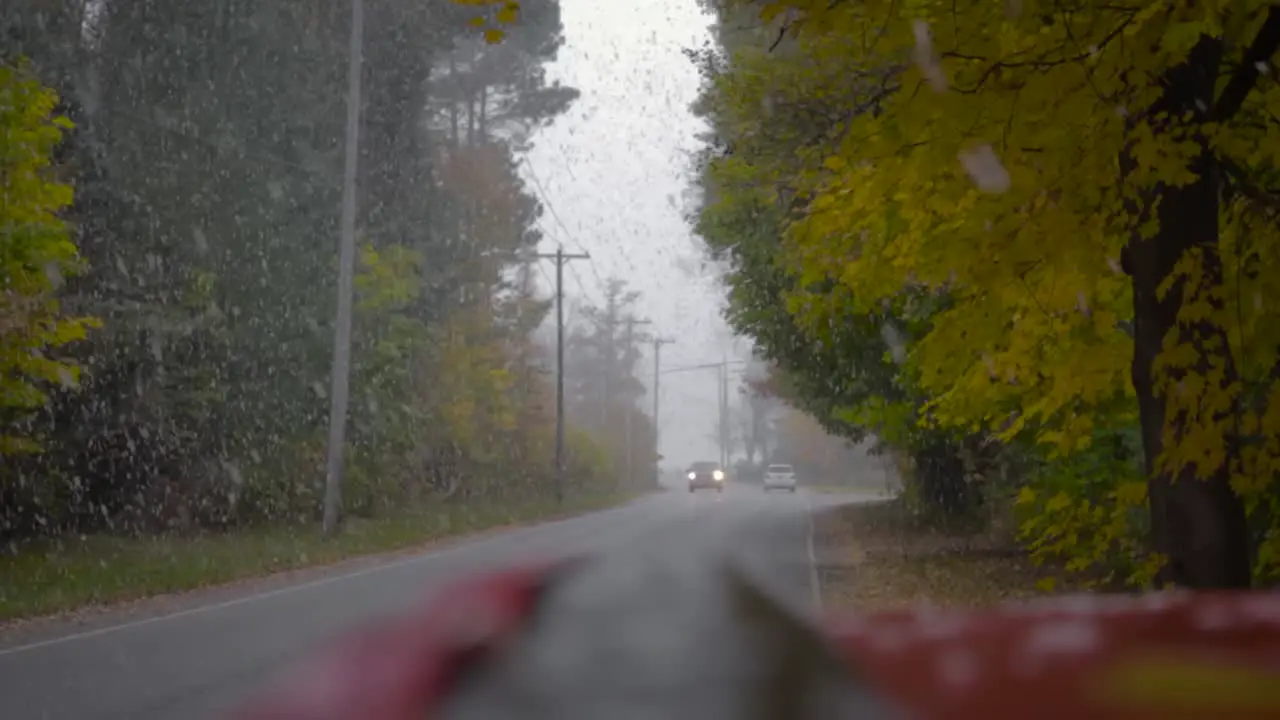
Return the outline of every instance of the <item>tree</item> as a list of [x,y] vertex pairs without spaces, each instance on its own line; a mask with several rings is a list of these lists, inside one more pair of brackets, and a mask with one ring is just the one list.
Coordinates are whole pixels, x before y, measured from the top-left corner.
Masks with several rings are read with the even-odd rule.
[[[60,135],[43,119],[35,168],[45,181],[74,178],[76,191],[50,181],[39,214],[49,274],[21,270],[49,323],[57,317],[59,338],[25,337],[30,349],[46,353],[35,385],[49,398],[22,411],[23,437],[41,437],[47,452],[6,461],[0,480],[6,493],[0,534],[6,539],[64,532],[151,532],[313,519],[318,507],[329,365],[349,15],[340,8],[289,0],[256,3],[68,2],[17,0],[0,21],[7,48],[30,57],[29,74],[57,92],[35,95],[45,115],[69,118]],[[512,285],[523,252],[538,244],[539,201],[518,176],[518,155],[530,131],[566,110],[578,91],[547,82],[543,68],[562,42],[555,0],[528,3],[526,18],[511,18],[511,45],[483,45],[469,22],[474,11],[457,3],[366,0],[357,225],[360,249],[353,355],[349,508],[374,515],[416,501],[497,501],[544,491],[552,480],[550,440],[534,421],[547,416],[548,387],[531,334],[546,314],[547,301]],[[437,111],[450,108],[476,129],[467,138],[449,134]],[[81,342],[54,347],[80,337],[79,317],[101,317],[103,327]],[[595,461],[582,461],[578,489],[600,482]],[[453,74],[450,57],[475,56]],[[457,80],[466,78],[468,94],[451,93]],[[82,387],[59,388],[69,378]]]
[[[900,371],[899,345],[924,332],[935,311],[947,302],[946,296],[926,290],[906,292],[889,304],[862,305],[849,286],[802,275],[788,256],[786,234],[793,208],[803,207],[802,184],[835,148],[832,119],[856,114],[868,99],[863,83],[848,83],[849,68],[833,39],[828,46],[792,44],[772,51],[774,36],[737,23],[723,51],[713,48],[690,54],[705,77],[704,93],[694,108],[710,120],[715,139],[698,160],[705,198],[693,224],[714,255],[728,261],[729,321],[739,332],[751,336],[764,357],[776,364],[776,391],[794,406],[807,410],[830,431],[855,441],[870,433],[906,449],[915,458],[916,476],[934,490],[919,493],[925,499],[963,498],[964,473],[958,458],[968,432],[922,424],[928,399],[911,369]],[[947,500],[947,512],[961,512],[967,509]]]
[[58,214],[72,202],[72,186],[58,181],[52,166],[53,152],[70,123],[64,116],[54,116],[57,96],[38,81],[24,64],[12,65],[0,62],[0,284],[6,290],[0,298],[0,409],[6,430],[0,433],[0,457],[40,451],[39,440],[22,431],[33,412],[44,407],[48,401],[46,386],[77,386],[81,367],[72,360],[49,356],[61,347],[85,338],[88,329],[99,326],[93,318],[65,316],[56,295],[64,279],[84,271],[68,225]]
[[844,85],[850,100],[839,124],[816,117],[817,142],[799,159],[780,200],[792,210],[779,256],[797,282],[783,300],[800,325],[820,334],[836,317],[861,316],[915,294],[945,300],[910,337],[906,366],[928,398],[927,419],[940,427],[989,429],[1010,442],[1026,438],[1053,457],[1093,452],[1137,417],[1149,493],[1133,493],[1118,475],[1106,502],[1122,513],[1149,497],[1153,548],[1165,561],[1160,580],[1195,587],[1248,585],[1252,553],[1258,574],[1275,573],[1274,548],[1251,542],[1245,512],[1268,513],[1274,479],[1276,402],[1268,402],[1276,351],[1273,288],[1261,279],[1276,256],[1274,226],[1263,221],[1272,160],[1274,88],[1256,84],[1280,40],[1280,11],[1263,2],[1223,7],[1162,3],[1129,6],[1086,3],[1069,11],[1013,13],[996,5],[957,10],[949,5],[833,4],[800,1],[767,3],[765,15],[793,10],[789,50],[810,60],[761,71],[791,115],[800,115],[834,68],[856,79]]
[[[654,476],[657,459],[653,453],[654,429],[652,419],[638,408],[638,401],[645,395],[645,387],[637,377],[637,365],[641,355],[640,347],[647,337],[639,332],[626,333],[627,321],[636,319],[632,309],[640,294],[630,290],[621,278],[610,278],[605,285],[603,305],[584,307],[585,326],[573,328],[567,341],[565,362],[567,419],[582,428],[604,447],[612,460],[614,475],[637,487],[650,485]],[[629,478],[626,460],[631,458]]]
[[507,23],[502,43],[491,43],[478,36],[461,40],[447,59],[447,74],[440,80],[437,94],[445,108],[442,114],[447,121],[447,132],[454,146],[477,137],[501,137],[522,149],[532,132],[547,121],[562,114],[580,93],[575,89],[546,81],[545,64],[554,60],[562,42],[559,3],[546,0],[524,2],[517,17]]

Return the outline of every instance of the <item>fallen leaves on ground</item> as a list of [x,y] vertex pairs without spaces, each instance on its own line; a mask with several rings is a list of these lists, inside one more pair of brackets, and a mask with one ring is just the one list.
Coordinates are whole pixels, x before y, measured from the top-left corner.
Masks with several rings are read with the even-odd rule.
[[917,520],[899,500],[879,503],[844,506],[820,513],[815,517],[815,538],[824,603],[830,608],[876,611],[927,602],[940,605],[977,606],[1036,594],[1037,572],[1021,552],[992,533],[945,532],[929,528]]

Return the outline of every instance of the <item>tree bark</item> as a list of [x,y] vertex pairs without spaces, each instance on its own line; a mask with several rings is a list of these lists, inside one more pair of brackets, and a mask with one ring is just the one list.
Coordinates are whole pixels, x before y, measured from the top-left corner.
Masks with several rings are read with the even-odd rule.
[[[1221,173],[1206,140],[1200,137],[1201,149],[1190,165],[1197,179],[1185,186],[1158,186],[1148,195],[1142,214],[1154,211],[1160,227],[1151,238],[1133,237],[1124,251],[1123,266],[1132,279],[1134,303],[1134,354],[1131,374],[1137,397],[1148,485],[1153,547],[1168,559],[1157,580],[1191,588],[1229,588],[1250,586],[1250,543],[1243,504],[1229,484],[1238,455],[1237,437],[1229,437],[1224,461],[1206,477],[1198,477],[1194,466],[1171,472],[1158,466],[1157,460],[1164,451],[1166,427],[1176,442],[1187,435],[1187,420],[1182,413],[1169,418],[1167,398],[1158,391],[1154,365],[1167,335],[1174,333],[1179,344],[1192,343],[1200,352],[1200,361],[1190,371],[1203,374],[1216,359],[1223,372],[1220,386],[1207,391],[1216,393],[1238,380],[1226,329],[1212,320],[1180,325],[1177,318],[1184,299],[1197,289],[1178,282],[1161,300],[1156,289],[1169,277],[1180,257],[1197,249],[1204,260],[1200,291],[1222,285],[1218,219]],[[1219,39],[1203,37],[1183,64],[1166,72],[1164,94],[1149,112],[1149,116],[1193,114],[1201,122],[1208,119],[1222,50]],[[1132,168],[1132,161],[1125,157],[1121,165]],[[1220,415],[1214,421],[1231,422]]]
[[915,469],[914,478],[922,501],[931,509],[940,513],[943,518],[949,519],[963,516],[970,508],[971,499],[965,478],[964,464],[959,454],[959,447],[951,441],[941,438],[933,438],[923,442],[911,452]]

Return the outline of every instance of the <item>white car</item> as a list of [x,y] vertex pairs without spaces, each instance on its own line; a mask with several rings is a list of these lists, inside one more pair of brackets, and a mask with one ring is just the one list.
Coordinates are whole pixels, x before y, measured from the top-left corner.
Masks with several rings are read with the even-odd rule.
[[796,475],[791,465],[785,464],[772,464],[767,467],[764,476],[764,490],[767,492],[771,490],[786,490],[792,493],[796,492],[797,482]]

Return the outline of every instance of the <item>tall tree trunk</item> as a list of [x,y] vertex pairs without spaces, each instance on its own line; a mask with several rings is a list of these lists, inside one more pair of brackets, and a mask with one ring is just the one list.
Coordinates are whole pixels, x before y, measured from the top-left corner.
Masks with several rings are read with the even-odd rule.
[[[1179,325],[1178,314],[1185,297],[1221,288],[1222,280],[1218,225],[1220,178],[1218,164],[1204,138],[1199,138],[1201,150],[1190,166],[1197,179],[1186,186],[1158,186],[1147,200],[1154,205],[1159,228],[1151,238],[1134,237],[1124,251],[1124,268],[1132,279],[1134,302],[1134,350],[1132,377],[1137,397],[1148,480],[1153,546],[1168,559],[1158,580],[1193,588],[1249,587],[1250,581],[1250,543],[1243,504],[1230,485],[1232,469],[1238,458],[1237,438],[1229,436],[1222,463],[1205,477],[1198,477],[1194,466],[1171,471],[1158,465],[1168,427],[1175,443],[1187,437],[1189,419],[1181,412],[1169,418],[1167,397],[1159,389],[1154,365],[1167,335],[1175,332],[1178,344],[1192,343],[1202,356],[1191,372],[1203,375],[1213,367],[1221,371],[1220,384],[1205,392],[1224,392],[1238,377],[1226,329],[1212,320]],[[1207,121],[1222,51],[1221,40],[1203,37],[1191,53],[1187,62],[1166,72],[1164,93],[1149,113],[1182,116],[1187,113]],[[1203,269],[1198,288],[1177,282],[1161,300],[1156,291],[1187,252],[1199,251]],[[1229,411],[1212,418],[1212,422],[1230,423]]]
[[[476,143],[477,119],[477,95],[473,77],[468,78],[467,97],[467,143],[468,147],[474,147]],[[474,64],[474,55],[472,63]]]
[[460,140],[460,121],[457,99],[460,94],[461,84],[457,70],[456,57],[456,50],[450,52],[449,61],[449,75],[451,86],[452,100],[449,107],[450,125],[450,142],[451,148],[456,155]]
[[959,446],[947,439],[938,437],[927,439],[911,451],[915,469],[914,478],[922,502],[946,520],[963,516],[969,508],[971,500],[965,478],[964,465],[959,453]]

